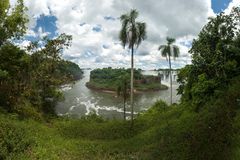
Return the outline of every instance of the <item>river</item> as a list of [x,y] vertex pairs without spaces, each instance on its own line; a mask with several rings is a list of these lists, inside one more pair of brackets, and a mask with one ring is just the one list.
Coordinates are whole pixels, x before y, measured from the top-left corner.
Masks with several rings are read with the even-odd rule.
[[[62,86],[62,88],[65,99],[64,101],[58,103],[55,109],[56,113],[60,116],[67,116],[74,117],[78,118],[82,116],[91,114],[93,112],[106,118],[111,119],[115,118],[118,119],[123,117],[123,102],[122,98],[116,96],[111,94],[95,91],[88,89],[85,85],[89,80],[90,74],[90,70],[84,70],[84,78],[78,81],[74,84]],[[157,101],[161,99],[167,103],[169,103],[170,99],[170,87],[168,90],[164,90],[152,92],[148,92],[140,94],[134,96],[134,110],[135,114],[146,110],[150,107]],[[181,97],[175,93],[178,87],[178,83],[175,81],[176,77],[173,73],[173,102],[177,103]],[[163,78],[162,84],[169,86],[169,76],[165,73],[161,73]],[[156,71],[143,71],[143,74],[148,75],[156,75],[159,73]],[[127,102],[127,115],[130,116],[130,109],[129,102]]]

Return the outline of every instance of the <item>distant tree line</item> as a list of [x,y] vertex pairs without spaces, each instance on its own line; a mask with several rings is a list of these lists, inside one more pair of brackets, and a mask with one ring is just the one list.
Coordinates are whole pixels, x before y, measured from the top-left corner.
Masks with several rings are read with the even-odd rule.
[[[110,67],[108,68],[96,69],[91,71],[90,74],[90,79],[89,83],[86,84],[91,88],[91,86],[100,89],[104,89],[109,90],[116,91],[120,84],[125,83],[125,79],[129,78],[130,80],[131,70],[129,69],[120,68],[114,69]],[[134,69],[134,85],[136,90],[150,90],[159,89],[160,86],[161,88],[161,78],[158,76],[147,76],[142,74],[142,70],[140,69]],[[128,84],[131,81],[127,81]]]
[[[97,69],[91,71],[90,74],[90,81],[96,79],[102,79],[116,81],[120,78],[118,77],[122,75],[129,74],[130,76],[131,70],[132,69],[128,69],[122,68],[114,69],[110,67],[107,68]],[[134,75],[134,79],[142,79],[143,77],[143,75],[141,73],[141,69],[137,69],[137,71],[135,68],[134,73],[135,73]]]

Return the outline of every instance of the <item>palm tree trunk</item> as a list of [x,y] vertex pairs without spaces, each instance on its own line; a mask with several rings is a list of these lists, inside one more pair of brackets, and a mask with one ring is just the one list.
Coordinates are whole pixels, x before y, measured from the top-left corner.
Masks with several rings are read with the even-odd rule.
[[131,94],[130,98],[131,108],[131,127],[133,127],[133,94],[134,90],[133,86],[134,74],[134,46],[132,46],[131,51],[132,51],[131,56]]
[[126,97],[124,97],[124,120],[126,120]]
[[169,61],[170,75],[170,105],[172,105],[172,74],[171,63],[171,59],[169,55]]

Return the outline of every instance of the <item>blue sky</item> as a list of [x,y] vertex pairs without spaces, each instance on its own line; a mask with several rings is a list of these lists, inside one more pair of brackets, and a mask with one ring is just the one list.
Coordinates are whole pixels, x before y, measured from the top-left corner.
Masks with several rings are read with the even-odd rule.
[[42,15],[37,19],[37,23],[36,26],[33,30],[35,31],[33,32],[38,32],[38,29],[41,27],[43,31],[44,32],[46,32],[50,34],[48,35],[50,38],[54,38],[52,37],[56,36],[57,27],[56,24],[57,18],[54,16],[46,16]]
[[218,13],[225,10],[228,6],[229,4],[232,0],[211,0],[212,4],[212,8],[214,12],[214,13]]
[[143,21],[147,23],[147,31],[148,39],[141,44],[135,54],[135,66],[138,68],[164,68],[168,67],[165,58],[161,57],[157,50],[159,44],[165,43],[165,37],[170,36],[176,38],[176,44],[180,47],[181,55],[173,64],[173,68],[179,68],[191,63],[191,57],[188,53],[189,48],[191,47],[192,41],[197,36],[201,29],[207,22],[208,17],[229,9],[233,4],[240,4],[238,0],[170,0],[160,0],[162,1],[149,0],[148,3],[144,0],[131,0],[127,1],[115,0],[99,0],[95,2],[87,0],[70,0],[66,2],[65,0],[43,0],[39,1],[31,0],[25,0],[25,4],[28,8],[28,15],[30,18],[29,29],[25,40],[22,45],[27,45],[29,41],[38,40],[45,36],[52,38],[56,37],[59,33],[65,33],[73,36],[73,40],[72,47],[68,50],[64,51],[63,58],[73,61],[83,67],[89,67],[93,68],[102,67],[129,67],[130,59],[129,50],[123,48],[118,39],[118,35],[121,25],[119,21],[119,16],[133,8],[136,8],[140,14],[138,21]]

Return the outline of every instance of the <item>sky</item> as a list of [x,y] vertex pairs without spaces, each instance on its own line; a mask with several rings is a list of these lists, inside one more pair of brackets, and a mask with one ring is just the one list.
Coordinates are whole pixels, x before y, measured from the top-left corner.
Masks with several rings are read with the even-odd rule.
[[[212,17],[222,11],[229,13],[232,7],[240,5],[240,0],[147,0],[99,0],[95,1],[91,0],[25,0],[25,4],[28,8],[27,14],[30,20],[28,26],[28,31],[23,41],[18,44],[22,47],[26,47],[30,41],[39,40],[45,36],[54,38],[60,34],[65,33],[73,36],[72,46],[62,54],[63,58],[75,62],[82,68],[125,67],[130,68],[130,52],[127,48],[123,48],[118,38],[118,35],[121,28],[119,17],[123,14],[128,12],[132,9],[136,9],[140,12],[137,21],[146,22],[147,26],[147,38],[135,52],[135,67],[143,69],[168,68],[168,64],[166,58],[162,57],[158,50],[158,45],[166,43],[166,36],[174,37],[180,49],[180,57],[171,63],[174,68],[180,68],[191,63],[191,55],[187,52],[191,48],[192,40],[196,38],[202,27],[207,23],[208,17]],[[11,0],[11,4],[15,4],[16,0]]]

